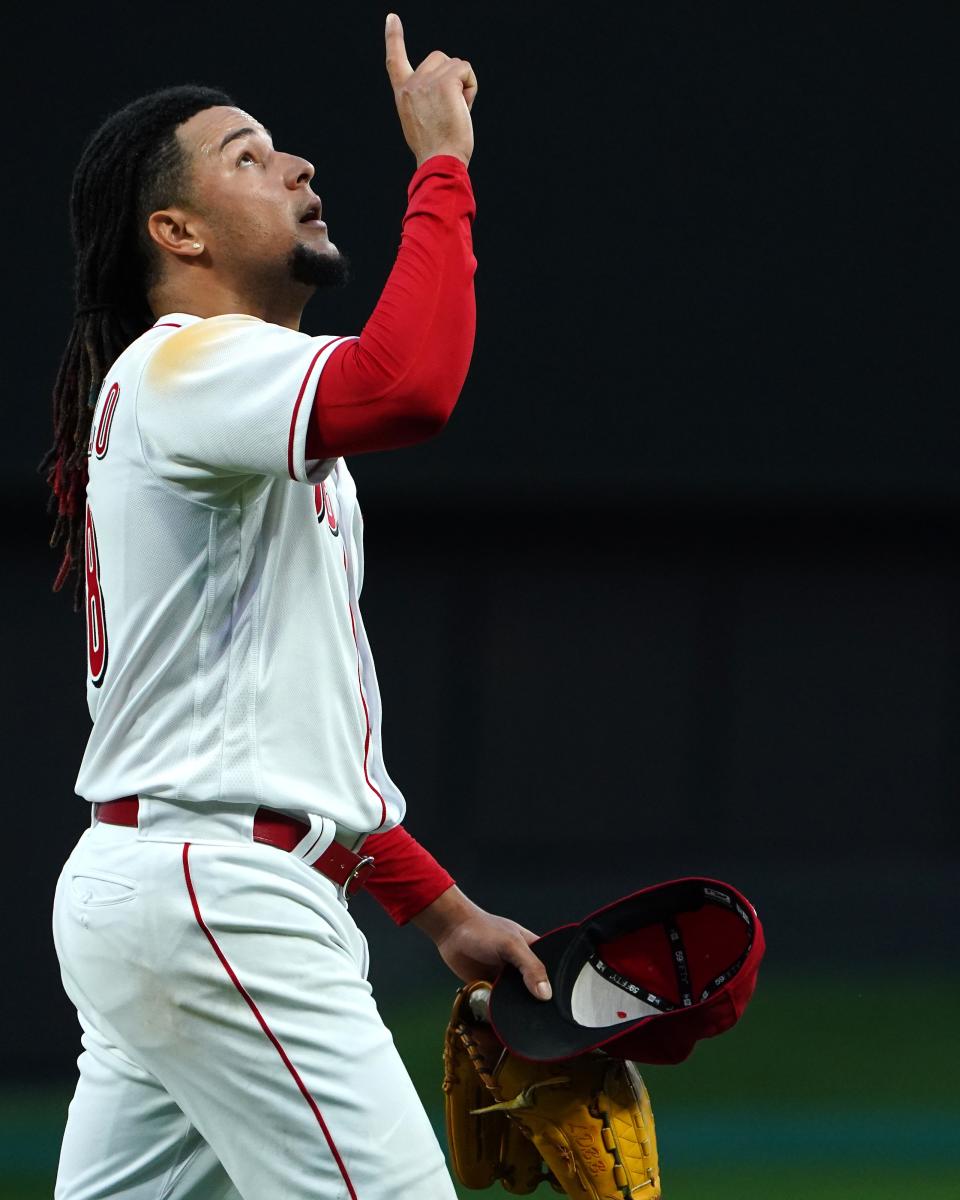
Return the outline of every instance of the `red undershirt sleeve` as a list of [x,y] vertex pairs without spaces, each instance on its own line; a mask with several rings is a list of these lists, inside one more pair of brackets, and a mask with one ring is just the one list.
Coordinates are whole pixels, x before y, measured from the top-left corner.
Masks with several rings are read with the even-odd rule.
[[369,835],[364,842],[360,853],[374,857],[376,865],[368,878],[366,888],[387,912],[396,924],[403,925],[434,901],[455,882],[446,870],[400,825],[387,831]]
[[471,238],[475,204],[467,167],[455,156],[438,155],[427,159],[411,178],[399,252],[378,303],[358,339],[348,341],[333,351],[319,378],[306,439],[307,459],[324,459],[364,452],[397,448],[422,441],[440,431],[452,413],[465,379],[473,349],[476,317],[473,279],[476,267]]
[[[456,157],[438,155],[427,160],[415,173],[408,188],[408,203],[397,259],[377,305],[359,337],[335,349],[320,376],[307,433],[306,456],[313,460],[412,445],[440,431],[454,409],[469,366],[475,334],[474,258],[471,227],[476,207],[466,166]],[[384,833],[372,834],[364,841],[363,852],[375,857],[376,865],[365,886],[397,924],[404,925],[455,883],[451,875],[400,825]]]

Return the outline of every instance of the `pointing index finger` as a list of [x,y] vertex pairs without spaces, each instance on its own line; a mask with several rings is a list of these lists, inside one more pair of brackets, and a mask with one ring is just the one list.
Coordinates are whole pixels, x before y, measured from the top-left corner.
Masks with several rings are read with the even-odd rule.
[[406,53],[402,24],[398,15],[390,12],[386,17],[385,34],[386,56],[386,68],[391,84],[395,87],[401,86],[414,72]]

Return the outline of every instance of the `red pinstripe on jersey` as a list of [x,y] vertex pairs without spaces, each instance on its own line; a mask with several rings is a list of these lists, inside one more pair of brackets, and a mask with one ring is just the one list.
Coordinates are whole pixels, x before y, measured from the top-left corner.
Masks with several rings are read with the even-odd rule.
[[296,1084],[314,1115],[345,1183],[351,1200],[358,1200],[350,1177],[317,1104],[287,1054],[279,1040],[270,1028],[255,1002],[242,984],[202,917],[192,879],[189,862],[190,843],[184,843],[182,857],[184,876],[195,918],[230,980],[249,1008]]
[[348,576],[348,606],[353,636],[357,650],[358,672],[358,685],[365,718],[365,725],[366,729],[364,743],[363,771],[367,786],[379,799],[381,806],[381,820],[376,828],[381,827],[386,819],[386,806],[383,796],[370,779],[368,771],[368,761],[371,732],[369,713],[363,687],[361,669],[361,657],[352,605],[349,598],[349,569],[345,549],[343,555],[344,569]]
[[330,341],[318,351],[311,360],[303,379],[295,402],[291,418],[288,442],[288,472],[291,479],[296,480],[294,461],[294,444],[296,425],[299,411],[309,378],[320,355],[332,347],[348,339],[351,335],[343,335]]

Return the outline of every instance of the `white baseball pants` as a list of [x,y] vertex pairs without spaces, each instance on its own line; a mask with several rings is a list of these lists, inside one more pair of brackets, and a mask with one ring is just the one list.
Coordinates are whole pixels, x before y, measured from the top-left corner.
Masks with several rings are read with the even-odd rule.
[[79,1083],[69,1110],[55,1194],[56,1200],[453,1200],[456,1194],[428,1119],[375,1004],[367,981],[367,944],[332,883],[290,853],[247,840],[219,844],[147,839],[136,829],[97,824],[83,835],[59,877],[54,910],[54,935],[66,991],[77,1008],[83,1030]]

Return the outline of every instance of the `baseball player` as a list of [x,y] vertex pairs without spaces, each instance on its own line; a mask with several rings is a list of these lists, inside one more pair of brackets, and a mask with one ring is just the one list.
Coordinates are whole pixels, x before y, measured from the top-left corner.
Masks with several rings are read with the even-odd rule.
[[398,255],[377,306],[359,337],[310,337],[298,331],[302,309],[316,289],[344,279],[344,260],[327,232],[309,161],[277,148],[269,131],[223,93],[200,87],[173,88],[141,98],[109,118],[84,148],[71,195],[77,310],[54,391],[55,442],[47,462],[64,556],[55,587],[74,577],[87,617],[88,699],[93,725],[76,786],[93,816],[57,883],[53,928],[64,984],[83,1026],[79,1080],[66,1125],[55,1195],[62,1199],[448,1200],[454,1193],[439,1145],[370,994],[365,940],[346,907],[350,895],[365,884],[398,922],[417,923],[461,980],[481,978],[512,962],[534,995],[550,998],[546,971],[529,947],[533,933],[475,906],[402,826],[406,806],[383,761],[378,683],[358,603],[363,580],[362,520],[345,455],[410,445],[437,433],[450,415],[468,369],[474,334],[471,160],[476,77],[469,63],[434,50],[415,71],[408,62],[400,20],[392,14],[386,24],[387,67],[405,138],[416,158]]

